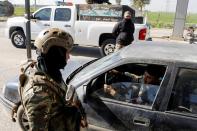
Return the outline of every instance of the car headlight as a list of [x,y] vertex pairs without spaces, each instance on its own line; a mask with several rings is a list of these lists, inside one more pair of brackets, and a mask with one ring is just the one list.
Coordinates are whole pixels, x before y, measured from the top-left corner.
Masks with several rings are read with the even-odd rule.
[[18,91],[18,83],[9,83],[5,85],[4,86],[2,92],[3,96],[8,100],[14,103],[18,103],[20,101],[20,97]]

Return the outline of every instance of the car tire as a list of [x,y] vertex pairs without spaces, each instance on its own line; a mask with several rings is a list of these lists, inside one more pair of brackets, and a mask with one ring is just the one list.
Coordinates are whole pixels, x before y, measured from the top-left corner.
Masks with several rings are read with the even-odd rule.
[[17,122],[20,127],[22,131],[28,131],[29,130],[29,126],[27,117],[24,111],[24,109],[22,105],[20,105],[17,111]]
[[114,39],[107,39],[103,41],[101,47],[100,51],[102,56],[105,56],[110,54],[114,52],[116,40]]
[[13,45],[17,48],[22,48],[26,47],[25,44],[25,40],[26,38],[23,32],[24,31],[18,30],[16,31],[14,31],[11,35],[11,41]]

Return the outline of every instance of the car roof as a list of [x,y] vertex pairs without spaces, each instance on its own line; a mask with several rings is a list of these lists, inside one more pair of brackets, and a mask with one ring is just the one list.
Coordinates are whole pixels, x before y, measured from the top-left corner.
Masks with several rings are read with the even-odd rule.
[[173,62],[171,61],[188,62],[197,63],[197,45],[186,44],[184,43],[166,42],[160,42],[146,41],[144,42],[137,42],[133,44],[130,45],[121,52],[121,57],[124,58],[146,59],[157,60],[166,61]]

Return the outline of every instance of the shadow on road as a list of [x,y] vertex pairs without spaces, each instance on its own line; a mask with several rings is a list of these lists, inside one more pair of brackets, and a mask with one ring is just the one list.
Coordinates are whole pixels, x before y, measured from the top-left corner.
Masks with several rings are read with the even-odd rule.
[[[76,47],[75,45],[71,51],[71,55],[75,56],[79,56],[90,57],[100,58],[103,56],[101,56],[99,47],[91,47],[79,46],[77,45]],[[34,50],[36,50],[36,47],[32,46],[31,47],[32,52]],[[26,50],[26,48],[16,48],[19,49],[25,50],[24,49]]]
[[102,57],[100,53],[100,51],[98,47],[86,47],[80,46],[77,46],[73,47],[73,48],[71,52],[72,55],[77,56],[78,56],[93,57],[98,58]]

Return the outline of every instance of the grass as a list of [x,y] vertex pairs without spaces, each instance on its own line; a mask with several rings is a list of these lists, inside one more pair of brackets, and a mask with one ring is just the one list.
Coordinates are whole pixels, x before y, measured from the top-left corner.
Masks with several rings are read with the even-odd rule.
[[[14,16],[24,16],[25,10],[25,8],[21,6],[22,7],[18,6],[20,7],[15,7]],[[34,12],[36,10],[33,6],[33,9],[31,6],[30,11],[30,12]]]
[[[175,15],[175,13],[165,12],[148,12],[147,15],[148,19],[148,23],[150,23],[153,28],[173,28],[174,21]],[[194,14],[188,13],[186,20],[186,27],[190,26],[191,25],[197,24],[197,14]],[[24,16],[25,8],[21,6],[17,6],[16,8],[15,6],[15,10],[14,15],[17,16]],[[35,8],[31,8],[31,12],[34,12],[36,9]]]
[[[150,23],[152,27],[161,28],[173,28],[174,21],[175,15],[175,13],[165,12],[149,12],[147,13],[148,19],[148,23]],[[197,24],[197,14],[188,13],[186,19],[186,27],[189,26],[194,25],[192,24]]]
[[189,13],[187,16],[187,23],[197,24],[197,14],[195,14]]

